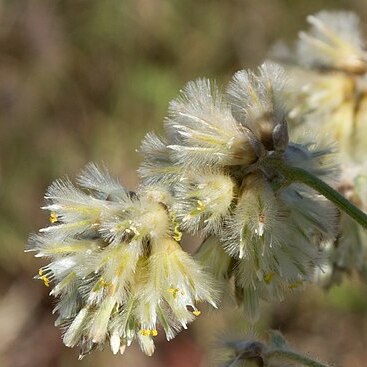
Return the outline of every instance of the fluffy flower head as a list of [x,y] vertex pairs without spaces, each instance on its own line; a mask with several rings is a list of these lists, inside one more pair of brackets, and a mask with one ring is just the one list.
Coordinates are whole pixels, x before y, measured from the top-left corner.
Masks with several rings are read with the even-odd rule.
[[359,19],[354,13],[348,12],[335,12],[321,11],[315,15],[311,15],[307,19],[311,26],[309,32],[300,32],[300,40],[298,44],[298,56],[302,63],[307,66],[332,69],[343,70],[357,74],[366,72],[367,64],[367,57],[364,48],[364,43],[359,30]]
[[175,217],[170,213],[171,195],[161,186],[143,187],[136,193],[127,191],[105,171],[89,164],[77,180],[84,190],[77,188],[68,180],[59,180],[52,184],[46,194],[47,205],[43,208],[51,211],[51,226],[41,230],[41,234],[30,236],[28,250],[37,252],[37,256],[50,258],[51,262],[40,270],[38,276],[47,287],[52,287],[51,294],[60,300],[54,310],[60,315],[56,322],[64,331],[63,341],[68,347],[79,346],[81,357],[96,348],[102,348],[106,342],[110,343],[113,353],[122,352],[136,338],[145,354],[151,355],[154,351],[153,339],[160,330],[164,331],[168,340],[200,314],[196,302],[206,301],[215,306],[216,295],[211,279],[189,254],[183,251],[179,243],[181,236]]

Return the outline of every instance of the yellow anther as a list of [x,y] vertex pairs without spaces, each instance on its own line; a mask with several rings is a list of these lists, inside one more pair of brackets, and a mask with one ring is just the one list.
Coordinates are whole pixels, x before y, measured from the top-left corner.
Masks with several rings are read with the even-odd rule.
[[182,232],[180,231],[178,223],[175,223],[174,230],[173,239],[177,242],[179,242],[181,240],[182,236]]
[[153,337],[158,335],[158,331],[155,329],[141,329],[140,332],[141,335],[146,336],[153,336]]
[[102,276],[100,279],[101,286],[104,287],[110,287],[111,285],[111,283],[106,281]]
[[205,204],[200,200],[197,200],[197,202],[198,206],[197,206],[196,210],[201,211],[205,208]]
[[189,214],[185,216],[184,221],[189,220],[190,220],[191,217],[194,217],[198,215],[201,215],[204,210],[205,210],[205,206],[204,202],[200,200],[196,200],[197,206],[194,210],[192,210]]
[[169,287],[168,292],[172,293],[173,298],[176,299],[177,297],[177,293],[178,295],[179,289],[177,288],[172,288],[174,287],[170,288]]
[[288,288],[293,289],[295,289],[302,285],[303,285],[303,281],[299,280],[301,281],[293,282],[295,283],[290,283],[288,286]]
[[192,313],[196,316],[199,316],[201,313],[202,312],[198,310],[194,310]]
[[176,216],[174,214],[171,216],[171,220],[174,228],[173,233],[174,231],[172,238],[177,242],[179,242],[181,240],[182,236],[182,232],[180,230],[179,225],[176,219]]
[[94,292],[98,292],[105,288],[109,288],[109,287],[113,288],[112,285],[112,283],[108,282],[102,277],[101,276],[95,285],[93,289]]
[[272,273],[268,273],[264,275],[264,280],[267,284],[271,283],[274,277],[275,273],[271,272]]
[[38,273],[40,278],[44,283],[45,286],[48,287],[50,286],[50,281],[45,274],[44,274],[42,269],[39,269]]
[[54,224],[55,223],[58,221],[58,216],[55,212],[51,212],[49,219],[50,223]]

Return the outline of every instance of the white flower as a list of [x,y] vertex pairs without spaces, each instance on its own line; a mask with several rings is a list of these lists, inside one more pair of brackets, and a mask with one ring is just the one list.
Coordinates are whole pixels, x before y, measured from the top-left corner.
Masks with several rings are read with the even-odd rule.
[[[366,125],[367,101],[366,85],[367,59],[364,40],[361,34],[358,16],[349,12],[337,12],[323,11],[306,18],[311,25],[308,32],[301,32],[298,44],[298,60],[291,60],[297,64],[289,70],[294,78],[292,92],[288,94],[288,104],[291,108],[290,116],[292,135],[292,140],[300,145],[290,144],[289,154],[285,154],[288,164],[302,167],[326,180],[331,181],[337,190],[362,210],[366,209],[364,197],[367,197],[363,191],[365,171],[363,167],[365,158],[367,133]],[[343,273],[349,274],[355,268],[363,278],[365,274],[365,267],[360,260],[366,255],[367,242],[363,231],[344,214],[340,212],[338,234],[335,240],[328,243],[324,251],[330,259],[325,271],[320,276],[327,286],[341,281]],[[322,141],[326,135],[335,141],[341,163],[341,172],[336,172],[327,145],[314,147],[305,141],[304,131],[312,131],[315,141]],[[305,144],[308,152],[303,152]],[[361,176],[357,179],[359,168]],[[312,159],[305,159],[306,155]],[[323,161],[322,168],[319,161]],[[297,142],[293,137],[297,136]],[[341,173],[341,179],[337,179]]]
[[362,73],[366,72],[367,63],[366,65],[367,57],[364,48],[364,43],[360,34],[358,17],[353,12],[336,12],[322,11],[316,14],[308,16],[307,19],[311,26],[309,33],[300,32],[300,40],[298,44],[298,57],[302,65],[322,68],[339,69],[355,73]]
[[170,156],[170,151],[168,147],[169,143],[165,139],[161,138],[155,134],[150,132],[146,135],[141,144],[140,151],[144,157],[144,161],[138,170],[138,172],[144,183],[148,185],[153,185],[161,183],[167,185],[171,184],[178,180],[181,173],[180,167],[174,162]]
[[[59,300],[55,310],[59,315],[57,322],[64,330],[64,343],[71,347],[78,345],[83,355],[108,343],[113,353],[122,352],[136,339],[144,353],[151,355],[154,351],[154,337],[163,331],[169,341],[200,314],[198,302],[206,302],[215,307],[218,301],[217,284],[223,287],[226,281],[233,281],[236,298],[251,319],[257,319],[260,300],[282,299],[284,293],[312,279],[316,268],[322,267],[324,245],[335,239],[335,209],[312,190],[293,182],[289,172],[306,172],[326,179],[335,173],[329,148],[304,139],[289,141],[287,118],[288,110],[282,100],[288,84],[283,69],[274,64],[264,63],[256,73],[243,71],[236,74],[225,96],[207,80],[188,83],[180,98],[171,102],[166,125],[166,139],[148,133],[140,147],[145,159],[139,171],[143,181],[137,192],[130,192],[104,170],[89,164],[78,179],[81,189],[76,187],[68,180],[55,182],[47,192],[45,209],[51,210],[51,226],[30,238],[28,250],[37,251],[37,255],[50,258],[50,263],[40,271],[38,276]],[[194,259],[179,246],[183,231],[206,236]]]
[[[284,97],[284,92],[288,82],[283,68],[276,64],[267,62],[261,65],[258,69],[258,73],[256,74],[250,71],[243,70],[236,73],[228,89],[228,93],[230,100],[233,114],[237,120],[250,130],[261,143],[266,150],[284,150],[288,142],[288,133],[286,121],[286,116],[288,112],[283,101]],[[260,149],[259,144],[257,144],[256,152],[259,153]]]
[[172,198],[168,190],[161,186],[142,186],[137,193],[130,193],[106,172],[93,165],[88,165],[78,180],[87,193],[77,188],[68,180],[55,182],[46,193],[47,206],[43,209],[52,210],[50,220],[53,225],[30,237],[27,251],[37,251],[37,256],[51,258],[50,263],[41,269],[37,277],[48,287],[52,287],[51,294],[60,300],[54,310],[60,315],[55,323],[64,329],[64,344],[69,347],[80,346],[80,358],[97,347],[103,347],[108,341],[113,353],[121,352],[136,339],[145,353],[150,356],[154,350],[153,337],[157,335],[160,329],[164,330],[168,339],[172,339],[176,333],[195,319],[200,313],[196,306],[197,302],[208,302],[215,306],[216,293],[211,279],[191,256],[182,250],[179,243],[181,235],[174,213],[171,213]]
[[225,101],[215,85],[208,80],[200,79],[195,82],[188,83],[180,98],[171,102],[169,110],[169,115],[166,121],[166,128],[169,139],[168,147],[171,151],[172,159],[182,165],[193,167],[201,167],[206,165],[219,167],[227,165],[249,164],[256,159],[247,131],[232,117],[230,107]]
[[175,192],[175,196],[177,201],[173,208],[181,225],[182,229],[195,233],[199,231],[204,235],[208,233],[218,233],[222,226],[225,218],[229,213],[231,204],[235,197],[236,193],[236,184],[232,178],[228,175],[212,172],[203,172],[202,175],[194,174],[185,176],[176,187]]

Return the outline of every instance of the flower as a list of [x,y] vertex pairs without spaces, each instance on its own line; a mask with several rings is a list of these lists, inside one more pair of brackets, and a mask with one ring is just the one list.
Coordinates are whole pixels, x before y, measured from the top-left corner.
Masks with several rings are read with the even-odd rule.
[[299,36],[300,40],[298,44],[298,57],[302,65],[320,68],[325,68],[341,70],[358,74],[367,72],[367,55],[364,49],[364,43],[359,30],[359,19],[354,13],[342,11],[338,12],[322,11],[316,14],[308,16],[307,19],[311,26],[309,32],[300,32]]
[[124,188],[105,171],[92,164],[87,166],[77,180],[83,190],[76,187],[68,180],[59,180],[50,186],[45,196],[47,203],[43,208],[50,211],[51,226],[40,230],[40,234],[30,236],[27,250],[37,252],[36,256],[49,258],[51,263],[40,269],[38,276],[59,300],[55,310],[59,315],[56,323],[64,330],[63,341],[69,347],[80,346],[80,358],[96,348],[101,348],[109,341],[113,353],[123,352],[136,338],[145,354],[150,355],[155,351],[153,339],[162,328],[169,341],[200,314],[196,302],[208,302],[215,307],[217,295],[212,279],[194,259],[182,249],[179,243],[180,235],[175,218],[170,210],[171,198],[167,190],[159,186],[146,186],[133,193]]
[[169,114],[165,124],[169,142],[167,148],[171,151],[170,155],[174,161],[184,166],[197,167],[208,165],[212,167],[219,166],[246,164],[253,162],[256,158],[250,139],[249,132],[236,122],[229,107],[215,85],[208,80],[200,79],[195,82],[189,82],[183,91],[181,97],[170,103]]
[[181,181],[176,187],[175,192],[176,202],[174,205],[174,210],[183,229],[194,234],[199,232],[203,235],[211,233],[219,233],[224,220],[230,211],[231,204],[236,195],[236,184],[230,176],[225,174],[212,172],[206,173],[204,171],[202,176],[186,174],[182,177]]
[[[143,352],[150,356],[154,351],[154,337],[163,330],[169,340],[201,314],[196,303],[205,301],[216,308],[219,286],[232,281],[237,302],[243,306],[247,316],[253,321],[257,319],[260,300],[282,299],[285,293],[312,279],[316,269],[323,266],[325,244],[335,239],[336,210],[315,191],[295,181],[290,173],[299,172],[326,180],[336,173],[330,148],[311,139],[289,137],[287,118],[289,111],[283,101],[288,82],[283,69],[274,63],[264,63],[257,72],[243,71],[236,73],[225,94],[220,93],[215,85],[205,80],[190,82],[182,92],[181,97],[171,102],[168,117],[165,122],[166,136],[160,137],[152,133],[146,136],[141,147],[144,159],[139,171],[142,181],[137,192],[128,191],[104,169],[92,164],[87,166],[77,180],[79,187],[74,186],[69,179],[55,181],[46,192],[46,205],[42,208],[50,211],[50,226],[30,237],[28,250],[36,251],[38,256],[50,258],[50,263],[41,269],[38,276],[59,300],[55,310],[59,315],[56,323],[64,329],[64,345],[80,347],[81,357],[96,348],[101,348],[109,341],[113,353],[123,352],[134,340],[138,341]],[[204,240],[194,259],[180,247],[182,232],[202,235]]]
[[297,65],[289,70],[293,78],[292,93],[288,93],[286,100],[290,108],[290,119],[293,131],[305,128],[325,134],[336,140],[341,154],[358,163],[362,162],[366,147],[365,113],[367,104],[366,91],[367,56],[363,39],[360,30],[358,17],[354,13],[339,11],[323,11],[307,18],[312,27],[309,32],[300,32],[297,57],[295,61]]
[[[335,236],[336,211],[329,203],[313,191],[298,184],[289,184],[282,173],[267,163],[278,161],[290,167],[300,168],[314,175],[327,179],[335,172],[335,165],[331,157],[332,150],[305,137],[289,142],[287,118],[289,111],[283,101],[288,85],[284,70],[276,64],[264,63],[256,73],[249,71],[241,71],[235,74],[224,96],[220,95],[218,89],[208,81],[201,80],[189,83],[182,93],[182,97],[172,102],[166,124],[167,136],[161,139],[159,145],[146,139],[142,146],[144,159],[141,171],[143,181],[166,183],[174,199],[172,208],[183,231],[204,236],[204,242],[195,257],[211,272],[220,284],[231,278],[234,283],[238,301],[244,304],[246,314],[253,319],[257,318],[260,299],[282,299],[284,293],[312,279],[316,268],[321,267],[323,263],[322,249],[325,243]],[[156,149],[158,157],[163,157],[152,170],[147,170],[151,165]]]
[[[367,210],[364,201],[365,194],[361,192],[361,185],[357,183],[365,176],[366,168],[364,162],[367,136],[366,121],[367,95],[366,83],[367,63],[365,43],[360,30],[360,22],[358,16],[351,12],[335,11],[323,11],[307,18],[311,26],[308,32],[300,32],[298,43],[297,55],[294,66],[288,69],[293,77],[292,93],[287,94],[287,104],[290,108],[289,119],[293,136],[304,136],[303,130],[312,130],[318,138],[326,136],[335,141],[341,163],[341,177],[336,188],[362,210]],[[327,286],[340,282],[342,273],[350,273],[354,268],[364,277],[365,272],[362,258],[366,255],[367,242],[363,231],[344,214],[340,213],[338,234],[335,241],[326,245],[326,252],[330,260],[328,265],[323,268],[322,278]]]

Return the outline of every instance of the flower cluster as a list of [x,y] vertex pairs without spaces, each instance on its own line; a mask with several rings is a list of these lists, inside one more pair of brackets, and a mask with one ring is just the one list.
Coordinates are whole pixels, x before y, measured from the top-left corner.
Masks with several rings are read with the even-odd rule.
[[163,139],[149,132],[142,144],[141,150],[145,159],[139,171],[144,182],[166,185],[174,198],[173,209],[182,229],[188,233],[204,235],[205,239],[196,256],[219,280],[233,279],[238,300],[243,303],[248,316],[257,317],[259,299],[282,298],[285,291],[295,288],[304,282],[312,279],[315,268],[323,263],[322,246],[326,241],[335,238],[335,209],[313,191],[295,183],[289,185],[281,174],[269,162],[280,161],[291,167],[298,167],[326,179],[334,169],[329,149],[313,143],[289,142],[286,118],[288,111],[283,102],[287,81],[282,68],[275,64],[267,63],[260,67],[257,74],[249,71],[241,71],[236,73],[225,94],[221,94],[217,87],[207,79],[190,82],[182,92],[181,96],[170,104],[169,114],[165,123],[166,135]]
[[[276,64],[264,63],[256,72],[242,71],[235,74],[224,94],[213,83],[204,79],[188,83],[178,99],[171,101],[163,138],[149,132],[142,143],[141,149],[144,159],[139,171],[142,182],[137,192],[130,192],[103,170],[92,164],[88,165],[78,178],[78,188],[68,180],[58,180],[47,190],[45,209],[50,211],[51,225],[30,237],[28,249],[37,252],[37,256],[49,258],[51,262],[40,270],[38,276],[59,300],[55,310],[59,316],[56,323],[64,330],[64,343],[70,347],[78,345],[82,356],[109,341],[113,353],[122,352],[136,338],[145,354],[150,355],[154,352],[153,338],[163,329],[168,340],[200,314],[196,302],[204,301],[216,307],[218,285],[231,283],[238,303],[243,305],[246,315],[253,320],[257,319],[260,300],[282,299],[285,293],[313,279],[315,270],[323,266],[325,245],[335,239],[336,209],[315,191],[288,175],[288,170],[327,180],[336,172],[331,150],[326,146],[309,138],[295,139],[289,137],[287,118],[289,111],[283,101],[289,87],[284,70]],[[203,242],[193,258],[180,247],[182,232],[203,235]]]
[[367,69],[367,53],[359,29],[359,20],[354,13],[346,12],[327,12],[323,11],[313,16],[309,16],[307,19],[311,25],[309,32],[300,32],[296,62],[300,67],[293,68],[291,72],[294,82],[293,96],[290,103],[292,107],[290,114],[291,119],[302,125],[324,134],[332,134],[332,138],[338,140],[340,152],[346,159],[361,162],[366,149],[365,142],[367,138],[365,126],[367,99],[366,77]]
[[302,64],[309,67],[332,70],[340,70],[357,74],[367,72],[367,54],[364,49],[364,42],[359,29],[359,19],[354,13],[342,11],[338,12],[321,11],[315,15],[308,15],[307,20],[311,26],[309,32],[300,32],[299,36],[300,40],[297,50],[299,59]]
[[30,236],[28,250],[37,252],[37,256],[52,259],[48,265],[40,269],[38,276],[47,287],[52,286],[51,294],[60,300],[54,310],[59,315],[56,322],[64,331],[64,344],[71,347],[79,345],[81,357],[109,341],[113,353],[122,352],[136,338],[145,354],[150,355],[154,352],[153,339],[162,328],[168,340],[200,314],[196,306],[197,301],[206,301],[215,306],[215,293],[212,280],[189,254],[183,251],[179,243],[180,237],[175,218],[171,213],[171,196],[163,187],[147,186],[134,193],[128,191],[104,171],[91,163],[78,178],[79,189],[68,180],[60,180],[51,185],[45,196],[47,204],[43,209],[49,210],[51,226],[40,230],[40,234]]
[[[339,182],[338,190],[362,210],[367,210],[367,196],[365,191],[367,176],[367,167],[364,161],[367,150],[367,119],[367,53],[359,25],[359,19],[354,13],[342,11],[322,11],[307,18],[311,28],[306,32],[300,32],[297,46],[296,59],[292,60],[293,66],[288,68],[293,80],[292,93],[290,93],[287,100],[291,110],[289,116],[292,129],[296,135],[308,128],[321,136],[327,135],[338,143],[341,161],[341,178]],[[352,221],[343,214],[340,214],[340,232],[335,243],[331,244],[330,249],[331,266],[329,279],[331,283],[338,282],[343,271],[349,273],[356,268],[362,275],[366,274],[364,260],[367,249],[367,239],[365,233]]]

